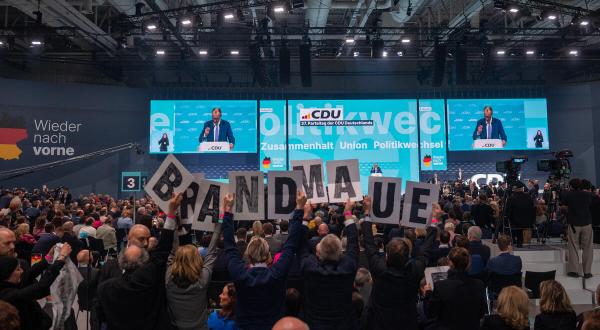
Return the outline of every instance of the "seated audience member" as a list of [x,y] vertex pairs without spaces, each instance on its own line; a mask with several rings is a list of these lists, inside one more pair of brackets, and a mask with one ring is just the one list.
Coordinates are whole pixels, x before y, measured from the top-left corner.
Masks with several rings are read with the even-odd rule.
[[600,315],[594,315],[585,321],[582,327],[582,330],[600,330]]
[[309,239],[309,246],[311,253],[315,253],[316,251],[316,247],[320,242],[323,238],[329,234],[329,228],[327,224],[323,223],[322,223],[318,225],[317,230],[317,235]]
[[[216,247],[221,231],[221,224],[218,222],[215,226],[205,259],[201,257],[197,248],[191,244],[182,245],[178,247],[174,246],[167,263],[166,282],[166,296],[172,318],[172,324],[179,330],[205,329],[208,317],[207,304],[207,291],[209,282],[211,278],[213,265],[216,258]],[[220,214],[231,211],[233,200],[232,195],[227,195],[221,204]],[[191,243],[191,235],[186,235],[187,243]],[[184,237],[182,236],[178,239],[179,244],[183,244]]]
[[247,240],[247,232],[246,228],[240,227],[236,232],[236,245],[240,254],[240,255],[244,255],[247,245],[246,238]]
[[15,244],[15,249],[18,258],[26,260],[30,260],[31,255],[31,251],[37,242],[35,238],[29,232],[29,225],[25,223],[19,224],[15,230],[16,241]]
[[271,255],[273,256],[281,250],[282,243],[273,236],[274,230],[274,226],[270,223],[265,223],[263,226],[264,235],[264,239],[267,241]]
[[[410,262],[410,248],[407,242],[397,238],[392,239],[386,246],[384,257],[378,255],[373,239],[372,228],[369,216],[371,204],[370,197],[365,197],[363,202],[365,215],[364,221],[361,226],[366,254],[369,260],[369,265],[373,279],[373,286],[370,297],[365,323],[370,329],[397,329],[401,323],[403,329],[417,329],[417,301],[419,290],[419,283],[423,275],[427,260],[426,258],[419,258]],[[435,235],[435,229],[431,229],[422,244],[425,249],[432,245]]]
[[232,283],[227,283],[224,287],[222,292],[219,297],[220,301],[220,310],[213,311],[208,318],[207,323],[207,328],[211,330],[236,330],[241,329],[236,325],[235,318],[235,310],[237,297],[235,285]]
[[444,226],[444,231],[448,233],[449,235],[449,242],[452,242],[455,236],[456,236],[455,229],[455,224],[451,222],[446,222]]
[[288,232],[289,224],[288,220],[281,220],[279,224],[280,229],[279,233],[273,235],[275,239],[277,239],[281,244],[285,243],[289,235]]
[[102,240],[104,245],[104,250],[112,250],[117,251],[117,244],[116,229],[112,227],[112,222],[111,218],[107,218],[101,226],[97,228],[96,237],[97,238]]
[[300,313],[301,308],[302,304],[300,292],[294,288],[289,288],[286,290],[285,309],[285,316],[290,316],[297,317]]
[[[22,279],[23,271],[17,259],[12,256],[0,256],[0,299],[13,305],[18,311],[22,330],[45,330],[50,328],[52,324],[50,316],[43,311],[37,300],[45,297],[50,294],[50,287],[59,274],[61,269],[65,264],[65,259],[69,257],[72,248],[67,244],[63,244],[60,254],[54,262],[50,265],[44,257],[41,261],[31,267],[26,279]],[[42,275],[39,281],[34,280],[38,275]],[[50,259],[54,253],[54,248],[50,251]]]
[[[586,319],[591,317],[592,315],[596,313],[600,316],[600,306],[598,306],[593,309],[582,313],[577,316],[577,329],[580,330],[582,329],[583,324]],[[597,285],[595,292],[595,301],[598,302],[600,301],[600,284]]]
[[3,330],[21,330],[21,324],[19,314],[16,308],[12,305],[6,302],[0,300],[0,324]]
[[481,228],[477,226],[471,226],[468,231],[467,237],[469,241],[469,252],[471,256],[476,255],[480,255],[484,266],[486,266],[488,261],[490,257],[490,248],[482,243],[481,239],[482,233]]
[[568,330],[572,330],[576,328],[577,322],[577,317],[571,305],[570,300],[563,286],[558,282],[554,280],[548,280],[540,283],[540,314],[537,315],[535,319],[534,329],[545,329]]
[[366,315],[366,308],[369,304],[370,299],[372,290],[372,286],[373,282],[372,277],[370,271],[366,268],[358,268],[355,276],[354,283],[354,289],[362,298],[364,306],[364,310],[360,312],[364,319]]
[[452,246],[455,247],[461,247],[466,249],[469,250],[470,243],[467,237],[463,235],[459,235],[457,234],[452,242]]
[[455,247],[450,252],[448,258],[450,262],[450,268],[447,279],[436,282],[433,292],[428,284],[426,287],[427,295],[426,293],[424,304],[426,316],[431,319],[434,319],[438,327],[443,328],[460,330],[461,329],[480,329],[480,320],[486,312],[487,308],[485,296],[485,290],[483,282],[478,279],[470,278],[467,273],[467,269],[470,259],[469,253],[466,249]]
[[[352,287],[357,267],[358,240],[357,227],[353,219],[352,211],[354,203],[348,200],[345,204],[344,213],[346,219],[345,224],[345,232],[347,239],[347,249],[343,255],[341,240],[333,234],[329,234],[322,238],[316,247],[316,256],[309,253],[309,247],[306,240],[302,242],[298,254],[300,258],[301,269],[304,279],[304,319],[310,328],[319,329],[358,329],[356,315],[348,312],[353,310],[352,295]],[[307,229],[304,225],[305,235]]]
[[[97,230],[93,226],[93,224],[95,220],[93,217],[89,217],[84,221],[84,226],[79,229],[79,238],[91,237],[96,238]],[[88,236],[81,235],[85,233]]]
[[252,236],[264,237],[264,232],[262,223],[259,221],[254,221],[253,225],[252,226]]
[[309,328],[307,324],[297,318],[293,317],[285,317],[281,319],[273,326],[272,330],[309,330]]
[[[182,200],[182,193],[173,196],[169,203],[166,222],[161,232],[161,239],[157,248],[150,253],[145,249],[149,245],[146,237],[144,245],[131,242],[119,257],[119,267],[122,271],[121,275],[106,280],[99,285],[98,292],[98,298],[95,305],[99,320],[110,329],[171,329],[171,323],[166,300],[165,285],[166,263],[172,247],[174,231],[177,227],[176,213]],[[144,225],[136,225],[130,230],[133,231],[135,226],[139,226],[148,231]]]
[[64,233],[63,228],[59,226],[53,229],[51,233],[43,234],[38,240],[32,249],[30,253],[39,253],[45,256],[55,244],[60,243]]
[[521,330],[530,329],[529,322],[529,302],[527,294],[522,289],[515,286],[510,286],[502,289],[497,301],[497,314],[488,315],[484,319],[481,329],[484,330]]
[[498,239],[497,244],[500,252],[497,256],[490,259],[487,265],[487,269],[490,273],[494,273],[502,275],[511,275],[521,273],[522,269],[522,259],[518,256],[512,255],[512,245],[511,238],[507,235],[501,234]]
[[435,266],[438,260],[443,257],[447,257],[448,254],[451,248],[449,244],[450,240],[450,233],[444,230],[439,233],[440,237],[439,238],[439,244],[437,247],[433,247],[430,254],[428,264],[430,266]]
[[[301,235],[300,224],[306,204],[306,198],[303,192],[297,192],[296,207],[291,224],[290,237],[284,245],[278,262],[270,265],[272,261],[268,244],[261,236],[254,236],[250,241],[246,250],[246,255],[251,267],[247,267],[245,262],[240,255],[234,240],[233,217],[232,213],[226,212],[223,221],[223,232],[225,251],[228,261],[229,274],[234,283],[237,294],[236,313],[236,322],[239,327],[246,330],[259,329],[269,329],[276,321],[283,316],[285,304],[286,280]],[[307,205],[308,210],[311,205]]]

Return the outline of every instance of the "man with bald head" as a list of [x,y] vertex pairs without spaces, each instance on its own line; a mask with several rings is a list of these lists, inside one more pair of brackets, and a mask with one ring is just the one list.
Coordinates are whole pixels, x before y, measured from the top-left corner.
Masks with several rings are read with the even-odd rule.
[[309,328],[306,323],[305,323],[299,319],[294,317],[285,317],[281,319],[273,326],[272,330],[309,330]]
[[176,213],[182,200],[182,194],[178,193],[170,200],[165,225],[161,231],[160,240],[157,247],[149,253],[148,249],[150,234],[148,228],[142,225],[135,225],[130,228],[128,239],[128,245],[119,256],[118,264],[121,274],[103,281],[99,286],[97,291],[98,297],[94,304],[100,323],[110,329],[172,329],[166,303],[165,278],[167,260],[173,244],[174,232],[177,227]]
[[83,276],[83,280],[79,285],[77,291],[78,304],[80,310],[91,311],[90,319],[91,319],[92,330],[99,329],[98,325],[96,311],[92,308],[94,299],[95,299],[98,285],[99,271],[98,269],[91,266],[91,255],[89,250],[83,249],[78,252],[76,256],[77,265],[79,273]]
[[71,246],[72,250],[70,256],[70,257],[73,262],[77,262],[77,257],[78,253],[82,250],[83,244],[75,235],[73,231],[74,224],[70,221],[66,221],[62,226],[64,232],[61,240],[63,243],[67,243]]
[[[136,246],[142,249],[147,250],[149,245],[149,240],[151,236],[150,230],[144,225],[136,224],[131,227],[128,234],[127,239],[127,247]],[[110,278],[120,277],[124,273],[118,261],[113,259],[106,262],[102,269],[99,281],[100,283]]]
[[15,245],[16,239],[15,235],[13,231],[5,227],[0,227],[0,256],[7,256],[14,257],[16,256],[15,251]]
[[309,243],[310,251],[314,253],[316,252],[316,247],[320,242],[323,238],[329,234],[329,228],[327,224],[323,223],[322,223],[318,225],[317,230],[317,236],[312,237],[309,241]]

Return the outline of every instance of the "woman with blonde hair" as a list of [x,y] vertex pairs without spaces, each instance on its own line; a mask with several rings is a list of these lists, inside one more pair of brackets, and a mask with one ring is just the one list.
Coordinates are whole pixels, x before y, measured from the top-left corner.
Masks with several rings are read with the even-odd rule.
[[576,329],[577,319],[576,315],[573,309],[569,298],[563,286],[558,282],[554,280],[548,280],[540,283],[540,313],[535,317],[534,329],[571,330]]
[[15,251],[17,254],[18,258],[26,260],[30,260],[31,255],[31,251],[37,242],[33,235],[28,232],[30,228],[28,223],[23,223],[18,225],[14,232],[15,232],[16,241],[15,244]]
[[252,226],[252,236],[264,237],[263,225],[262,224],[260,221],[255,221]]
[[484,320],[481,330],[519,330],[530,329],[528,315],[529,317],[529,300],[527,294],[520,288],[516,286],[510,286],[502,289],[497,301],[497,314],[489,315],[484,318]]
[[216,248],[221,232],[221,225],[219,222],[215,227],[208,249],[207,256],[203,259],[200,255],[197,247],[191,244],[184,245],[177,247],[178,243],[177,237],[174,241],[174,249],[168,259],[166,277],[166,292],[167,300],[171,315],[171,321],[178,330],[195,329],[207,329],[208,312],[207,309],[207,291],[209,282],[211,278],[213,266],[216,259]]

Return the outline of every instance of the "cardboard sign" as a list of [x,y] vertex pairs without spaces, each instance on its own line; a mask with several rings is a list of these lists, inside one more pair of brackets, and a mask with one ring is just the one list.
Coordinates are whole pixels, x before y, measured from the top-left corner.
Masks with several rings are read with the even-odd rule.
[[273,171],[268,172],[267,187],[268,196],[267,200],[268,210],[268,219],[291,219],[293,213],[296,207],[296,195],[298,190],[302,190],[302,175],[301,171]]
[[292,161],[292,166],[294,171],[302,171],[302,189],[305,193],[308,201],[309,199],[312,204],[325,203],[329,201],[326,193],[324,177],[324,168],[322,159],[315,159],[311,160]]
[[265,213],[264,188],[264,177],[262,172],[258,171],[233,171],[229,173],[229,188],[230,192],[235,193],[234,214],[234,220],[264,220]]
[[439,186],[433,184],[408,181],[406,185],[406,191],[404,201],[404,206],[401,225],[410,227],[421,228],[425,228],[430,223],[432,214],[432,204],[438,201],[439,195]]
[[194,180],[193,176],[189,172],[173,155],[169,154],[152,177],[145,186],[144,188],[146,192],[164,212],[168,212],[168,203],[171,198],[173,193],[177,193],[185,191]]
[[383,177],[378,177],[370,176],[368,184],[368,192],[371,197],[372,202],[371,211],[371,221],[376,223],[393,224],[399,225],[401,213],[401,188],[402,178]]
[[363,197],[360,184],[360,178],[357,159],[348,160],[330,161],[326,162],[327,173],[328,189],[329,203],[339,203],[344,202],[349,198],[353,201],[361,201]]
[[228,191],[228,185],[220,182],[207,180],[201,180],[198,182],[199,186],[199,190],[197,196],[195,207],[194,206],[195,211],[192,223],[192,229],[206,231],[214,231],[214,224],[219,220],[219,209],[223,199]]

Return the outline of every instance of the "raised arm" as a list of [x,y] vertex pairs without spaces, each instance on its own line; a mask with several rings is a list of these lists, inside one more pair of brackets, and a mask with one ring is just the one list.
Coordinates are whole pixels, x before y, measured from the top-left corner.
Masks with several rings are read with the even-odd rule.
[[204,264],[202,270],[201,280],[206,283],[210,280],[212,273],[213,266],[216,259],[216,246],[221,234],[221,230],[222,224],[218,222],[215,226],[214,231],[212,235],[211,241],[209,245],[207,254],[204,260]]
[[246,271],[246,264],[240,255],[235,242],[234,236],[233,215],[231,212],[234,199],[234,194],[227,194],[224,199],[223,204],[223,222],[222,226],[224,241],[224,250],[228,260],[228,270],[232,281],[236,281],[244,276]]
[[298,190],[296,201],[296,208],[293,214],[293,218],[290,222],[290,233],[288,238],[282,248],[282,251],[279,259],[271,268],[276,278],[281,278],[286,277],[289,271],[294,255],[299,244],[303,232],[301,229],[301,224],[304,213],[305,207],[308,204],[304,192]]
[[183,198],[182,193],[173,194],[173,195],[169,202],[166,221],[161,231],[160,239],[156,250],[151,253],[151,261],[162,266],[166,266],[170,253],[173,253],[174,246],[174,233],[178,226],[176,214]]
[[369,269],[373,277],[377,277],[383,273],[387,270],[385,258],[377,254],[377,248],[374,242],[374,239],[372,231],[372,224],[370,220],[370,213],[371,201],[370,197],[366,196],[363,201],[364,209],[364,217],[362,222],[361,220],[361,227],[363,235],[363,240],[365,249],[365,253],[369,262]]
[[352,211],[354,204],[349,198],[345,204],[344,213],[345,219],[344,224],[346,232],[347,242],[347,247],[345,253],[350,258],[357,262],[358,258],[358,234],[356,225],[354,220],[352,216]]

